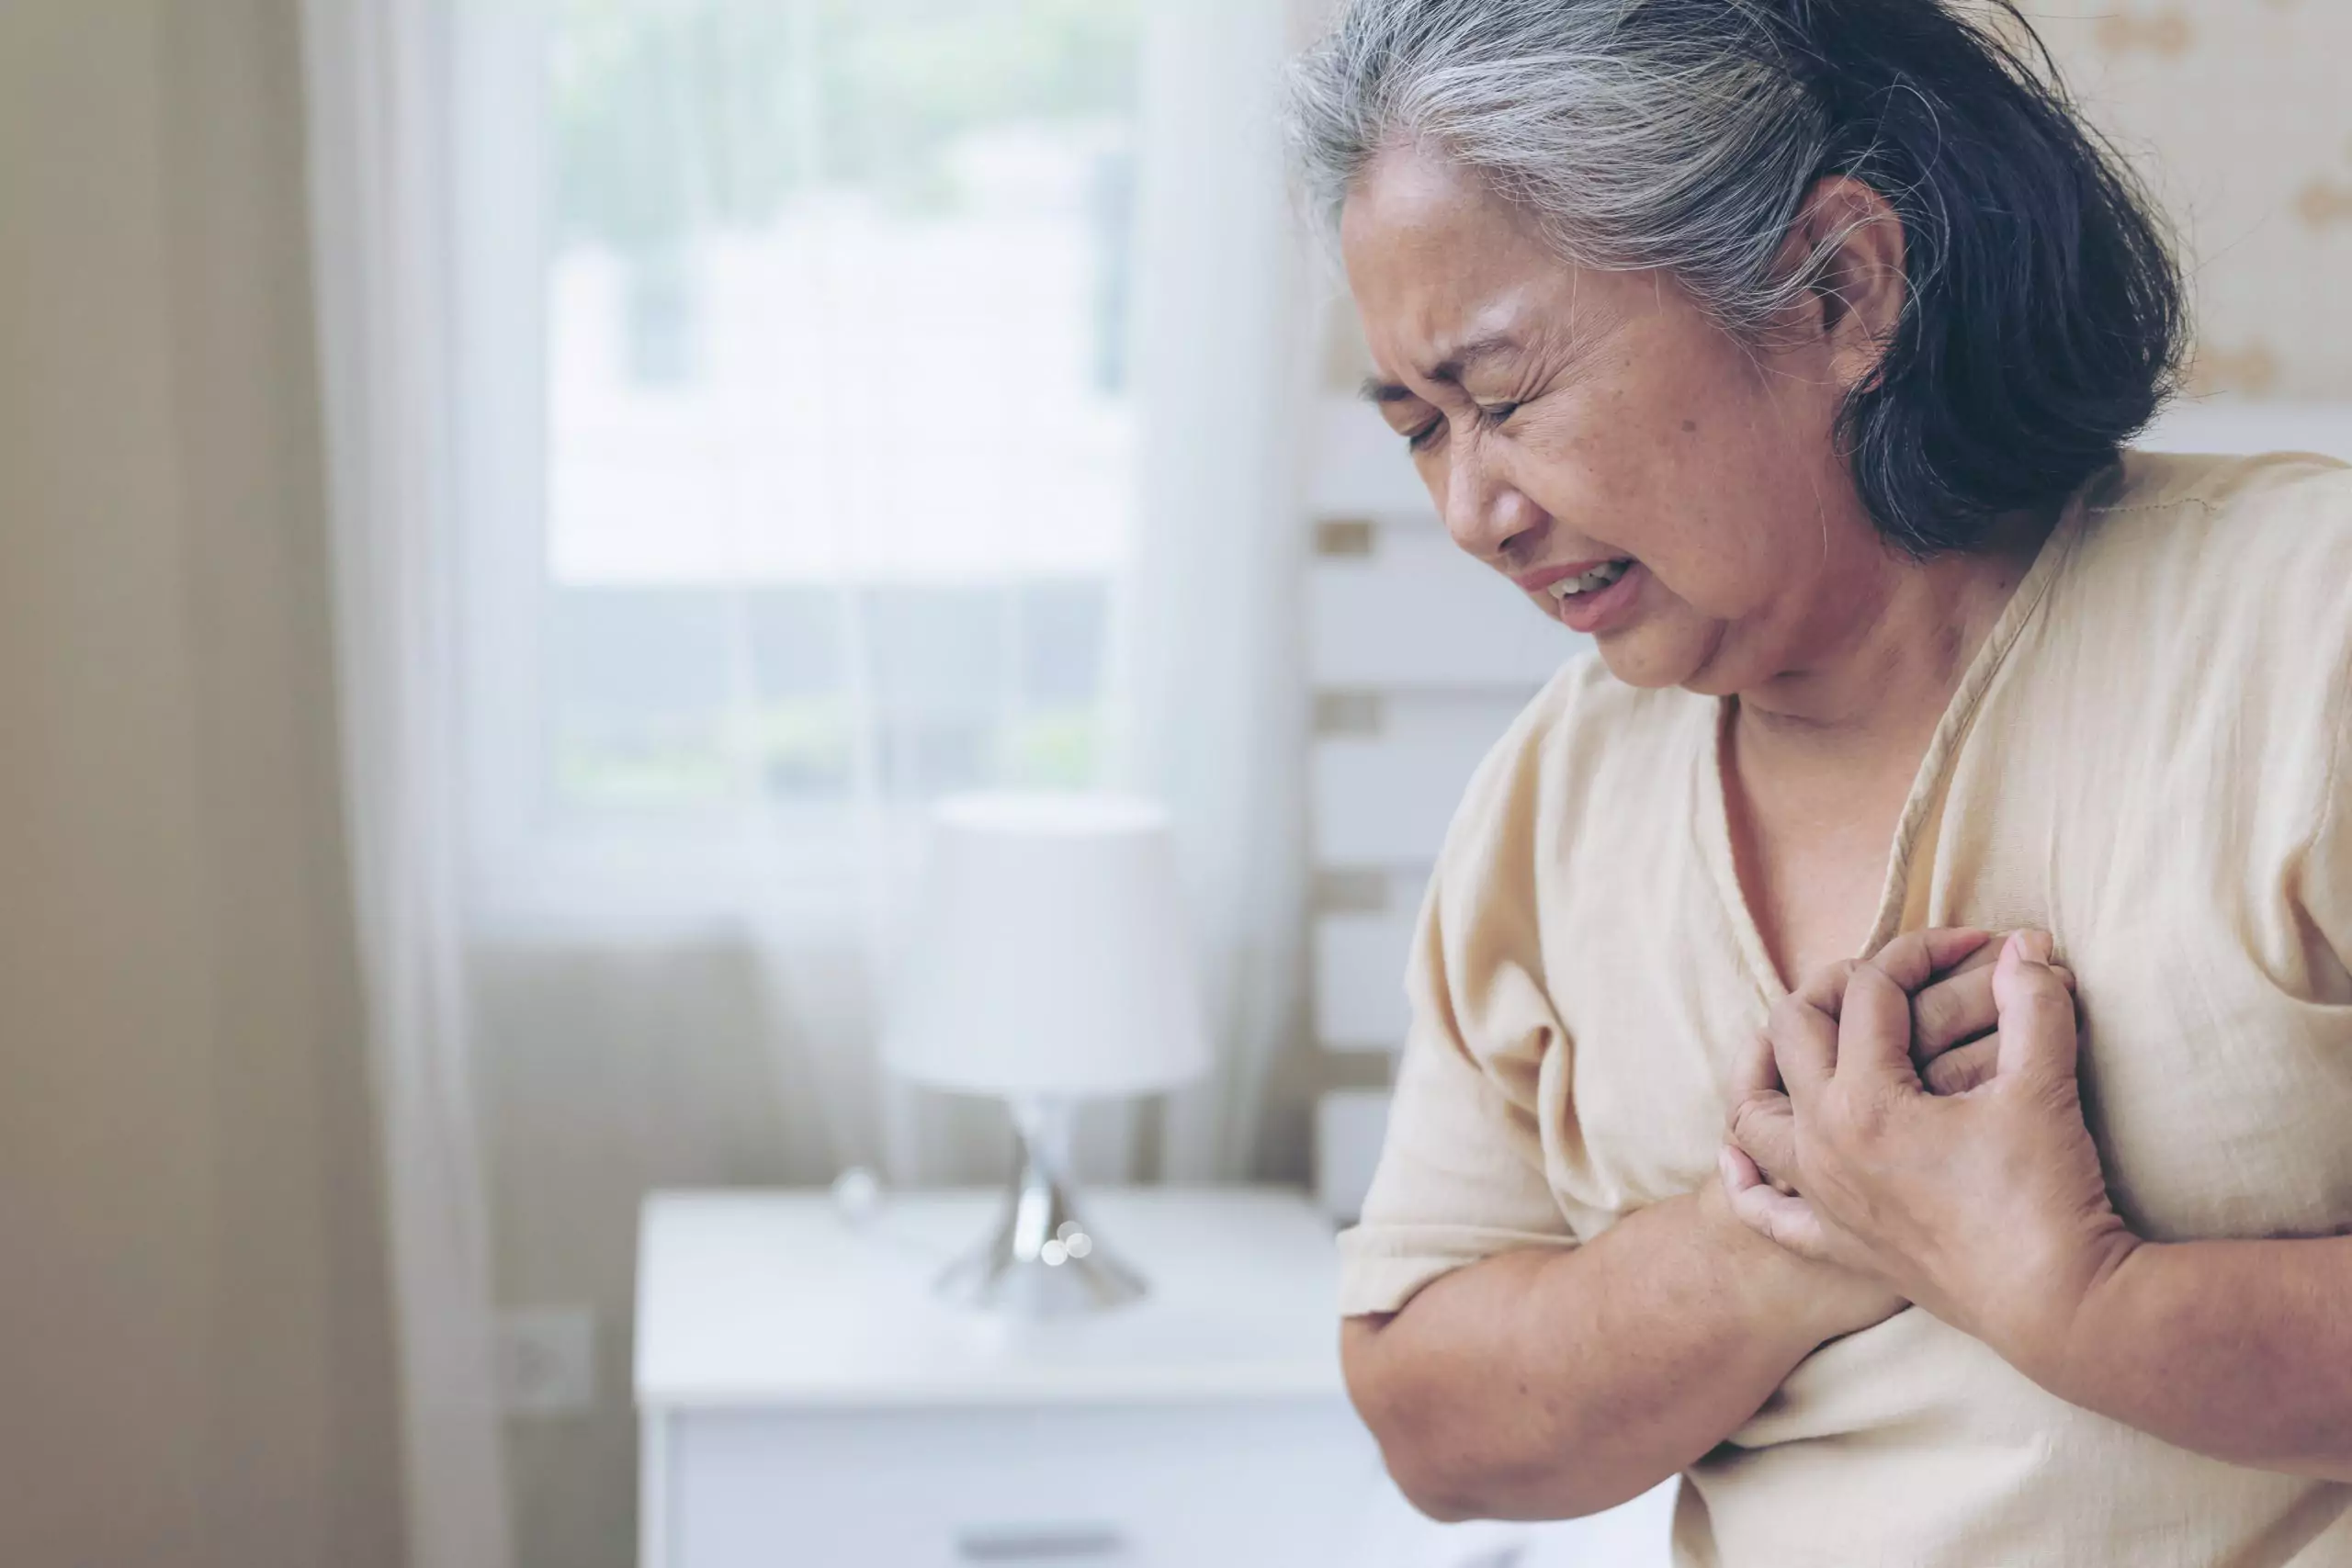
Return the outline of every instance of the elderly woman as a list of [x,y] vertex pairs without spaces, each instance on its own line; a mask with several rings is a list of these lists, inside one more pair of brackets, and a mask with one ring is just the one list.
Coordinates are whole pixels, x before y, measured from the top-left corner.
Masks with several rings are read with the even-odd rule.
[[1377,374],[1368,391],[1410,451],[1453,537],[1600,650],[1559,673],[1468,786],[1425,907],[1409,984],[1416,1015],[1378,1179],[1343,1249],[1348,1379],[1401,1485],[1432,1514],[1554,1518],[1604,1509],[1679,1472],[1679,1559],[1737,1568],[2352,1564],[2352,476],[2320,460],[2165,458],[2123,449],[2166,395],[2184,337],[2178,277],[2143,197],[2072,112],[2011,14],[1973,25],[1939,0],[1356,0],[1296,73],[1293,140],[1336,231]]

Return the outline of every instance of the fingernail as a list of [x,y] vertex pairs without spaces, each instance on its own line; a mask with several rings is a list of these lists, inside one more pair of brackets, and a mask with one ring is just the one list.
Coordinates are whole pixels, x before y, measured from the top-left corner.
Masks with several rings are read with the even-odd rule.
[[2039,931],[2027,931],[2018,932],[2019,956],[2033,963],[2046,964],[2050,962],[2053,949],[2052,940],[2049,932]]

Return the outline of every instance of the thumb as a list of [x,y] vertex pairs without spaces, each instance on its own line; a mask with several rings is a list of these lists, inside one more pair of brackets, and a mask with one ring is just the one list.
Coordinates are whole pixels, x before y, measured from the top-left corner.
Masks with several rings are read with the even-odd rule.
[[2072,992],[2052,962],[2052,941],[2045,931],[2019,931],[2008,936],[1994,971],[1993,990],[1998,1021],[1997,1077],[2036,1077],[2045,1081],[2074,1079],[2077,1063],[2077,1026]]

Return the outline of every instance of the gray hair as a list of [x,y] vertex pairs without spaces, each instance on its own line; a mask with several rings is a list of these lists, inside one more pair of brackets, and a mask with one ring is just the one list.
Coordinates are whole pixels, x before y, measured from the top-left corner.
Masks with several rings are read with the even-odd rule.
[[1829,148],[1830,118],[1783,61],[1756,47],[1766,7],[1747,0],[1702,6],[1617,0],[1353,0],[1324,43],[1298,62],[1291,75],[1289,141],[1309,199],[1327,230],[1335,229],[1347,195],[1375,157],[1393,147],[1420,144],[1473,171],[1536,220],[1550,241],[1571,262],[1602,270],[1668,269],[1728,329],[1758,332],[1804,287],[1804,276],[1774,265],[1798,209]]
[[1838,434],[1861,498],[1889,542],[1914,556],[1979,547],[2002,513],[2055,503],[2108,464],[2170,394],[2187,337],[2185,299],[2166,233],[2139,185],[2078,116],[2016,1],[1955,0],[1348,0],[1330,34],[1292,71],[1288,130],[1295,162],[1329,231],[1371,163],[1392,147],[1422,146],[1472,172],[1529,215],[1566,261],[1603,271],[1668,271],[1725,329],[1754,341],[1815,286],[1836,233],[1789,266],[1781,257],[1814,183],[1840,175],[1873,187],[1903,223],[1906,298],[1875,373],[1848,394]]

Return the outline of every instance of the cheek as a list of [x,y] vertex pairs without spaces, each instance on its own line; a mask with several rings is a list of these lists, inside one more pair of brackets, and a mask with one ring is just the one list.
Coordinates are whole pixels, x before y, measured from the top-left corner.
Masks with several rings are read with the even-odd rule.
[[1755,387],[1752,373],[1742,365],[1646,412],[1650,439],[1627,444],[1641,458],[1643,531],[1651,537],[1650,560],[1661,583],[1692,608],[1712,616],[1736,620],[1754,613],[1789,587],[1788,578],[1817,565],[1825,530],[1826,430],[1815,429],[1811,412]]
[[1759,371],[1739,348],[1709,328],[1639,338],[1623,356],[1532,421],[1519,441],[1524,465],[1517,478],[1538,506],[1579,536],[1642,559],[1671,598],[1706,620],[1740,620],[1758,613],[1818,563],[1836,463],[1828,432],[1835,406]]
[[[1536,498],[1545,510],[1593,541],[1639,558],[1672,598],[1710,618],[1735,618],[1751,608],[1759,571],[1772,556],[1758,525],[1757,481],[1770,461],[1730,418],[1712,419],[1707,410],[1694,408],[1674,415],[1663,425],[1629,420],[1603,423],[1600,434],[1587,434],[1539,453],[1546,493]],[[1777,489],[1776,474],[1764,482]]]

